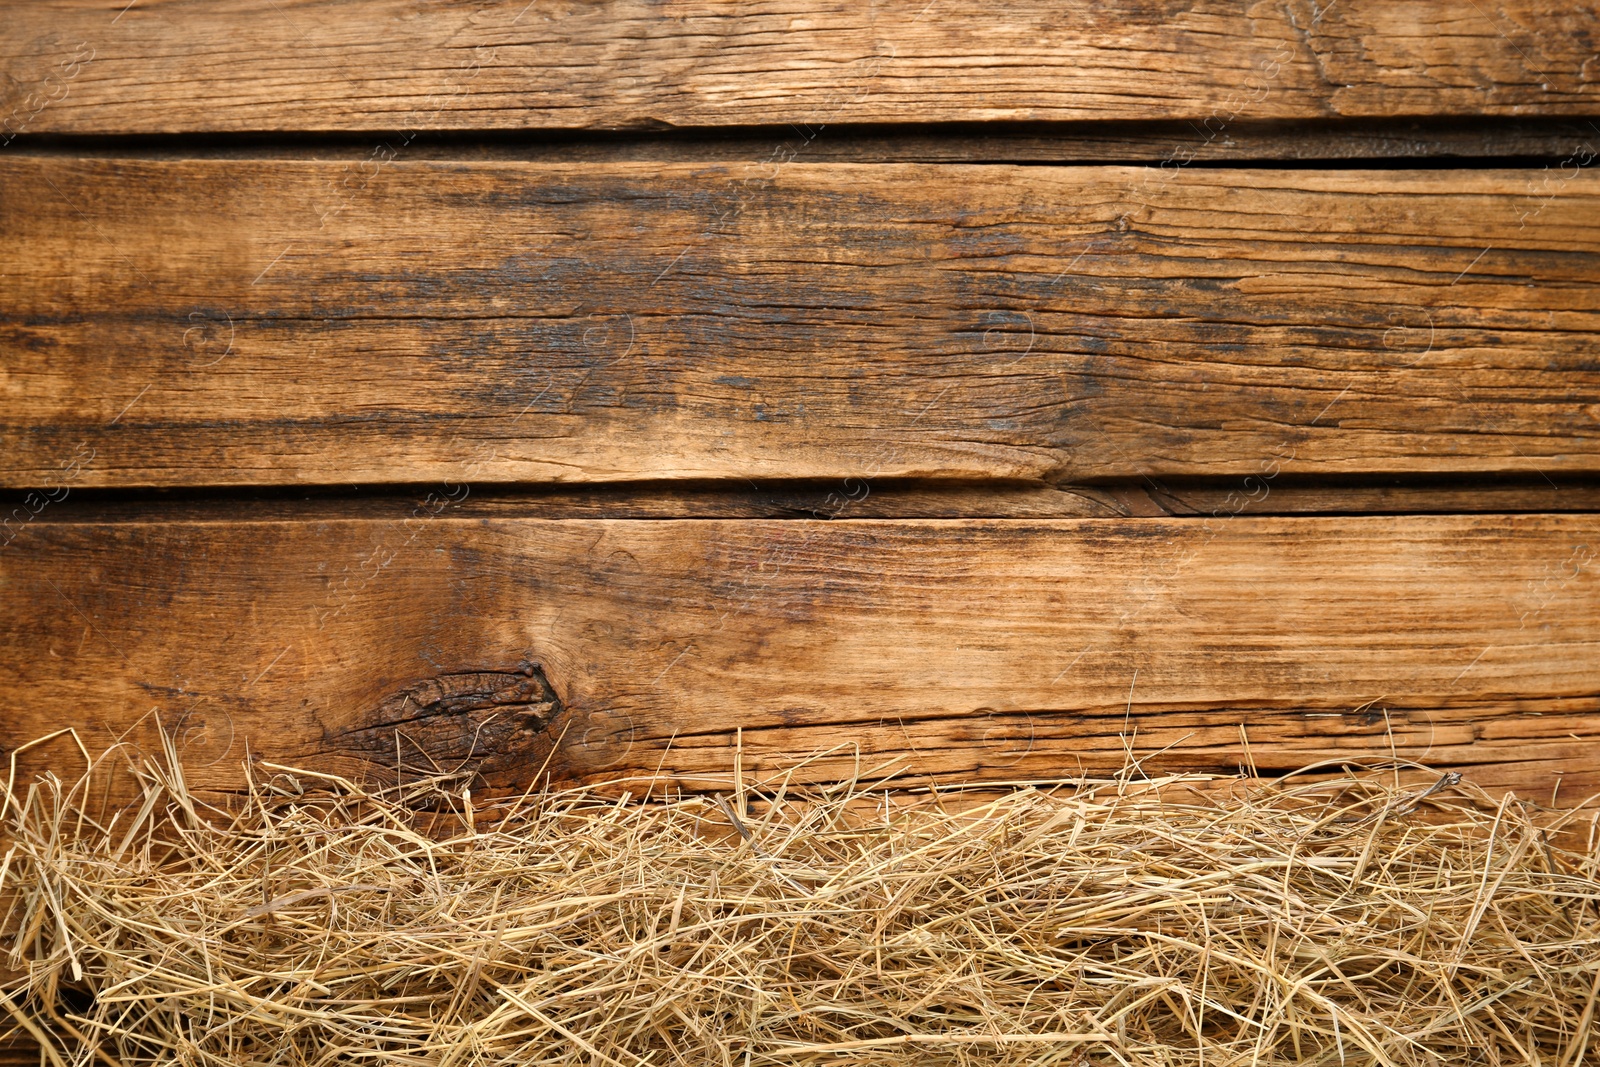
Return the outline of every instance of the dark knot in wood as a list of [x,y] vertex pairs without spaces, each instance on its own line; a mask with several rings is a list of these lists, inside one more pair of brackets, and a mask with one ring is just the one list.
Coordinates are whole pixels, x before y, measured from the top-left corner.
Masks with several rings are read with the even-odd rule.
[[440,774],[458,775],[474,788],[515,789],[525,787],[549,759],[565,708],[539,667],[529,664],[513,671],[473,671],[449,673],[417,682],[391,695],[362,717],[362,725],[327,737],[332,752],[366,762],[380,784],[401,784]]

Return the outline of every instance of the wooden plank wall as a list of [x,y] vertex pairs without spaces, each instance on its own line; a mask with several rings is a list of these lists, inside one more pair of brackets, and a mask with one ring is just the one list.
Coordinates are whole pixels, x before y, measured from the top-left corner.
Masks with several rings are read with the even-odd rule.
[[[1178,770],[1280,774],[1314,761],[1420,760],[1555,807],[1600,795],[1600,201],[1595,8],[1551,3],[1132,4],[764,3],[41,0],[8,8],[0,48],[0,483],[8,494],[0,534],[0,755],[68,724],[93,744],[152,744],[157,720],[174,731],[204,791],[237,790],[246,760],[302,761],[372,777],[463,765],[488,789],[524,788],[542,768],[569,780],[652,779],[692,790],[724,788],[735,771],[828,783],[892,765],[909,785]],[[67,747],[30,751],[24,769],[71,768]]]

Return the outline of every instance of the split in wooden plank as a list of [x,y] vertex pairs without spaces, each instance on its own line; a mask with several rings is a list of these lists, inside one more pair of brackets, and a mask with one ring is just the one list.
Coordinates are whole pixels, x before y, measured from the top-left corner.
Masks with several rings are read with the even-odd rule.
[[575,780],[654,775],[687,788],[726,788],[737,749],[747,774],[774,775],[821,749],[830,754],[793,770],[800,780],[833,781],[891,763],[915,781],[999,781],[1115,771],[1131,761],[1145,771],[1280,772],[1318,760],[1410,759],[1454,769],[1541,802],[1574,803],[1600,792],[1600,517],[1572,515],[1142,520],[783,521],[455,520],[421,515],[411,520],[36,525],[0,554],[0,681],[12,704],[0,727],[3,750],[69,724],[94,748],[124,737],[149,746],[155,714],[175,732],[199,788],[236,788],[244,758],[318,765],[356,776],[468,766],[495,788],[522,788],[543,767]]
[[13,487],[584,482],[749,478],[1085,481],[1149,477],[1514,472],[1551,479],[1600,471],[1600,173],[1531,177],[1529,172],[1201,170],[893,165],[699,166],[396,163],[371,175],[320,162],[0,160],[0,227],[10,255],[0,306],[2,483]]
[[1381,0],[1244,5],[1130,0],[1068,8],[1048,0],[992,5],[965,0],[900,0],[863,6],[846,0],[799,0],[780,4],[533,0],[419,6],[410,0],[185,0],[132,4],[117,0],[45,0],[11,6],[0,55],[5,85],[0,136],[20,132],[109,132],[398,130],[397,145],[425,129],[599,129],[796,123],[817,132],[839,123],[1189,119],[1215,135],[1237,120],[1420,115],[1591,115],[1594,105],[1596,10],[1591,3],[1513,0],[1485,7],[1433,0],[1397,5]]

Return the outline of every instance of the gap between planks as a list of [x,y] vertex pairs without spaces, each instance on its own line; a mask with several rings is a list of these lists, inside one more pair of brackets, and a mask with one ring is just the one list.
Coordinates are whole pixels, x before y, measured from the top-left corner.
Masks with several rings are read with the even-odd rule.
[[361,518],[402,518],[422,508],[435,519],[517,518],[564,519],[667,519],[1136,518],[1322,515],[1600,512],[1600,482],[1566,479],[1463,477],[1451,479],[1388,477],[1373,479],[1298,478],[1286,475],[1275,478],[1191,479],[1143,479],[1084,486],[997,482],[961,483],[886,481],[852,478],[818,482],[731,480],[684,484],[652,482],[580,487],[439,484],[391,487],[331,486],[298,488],[137,490],[52,488],[0,493],[0,521],[14,538],[30,523],[110,523],[151,521],[320,521]]
[[9,154],[73,158],[203,159],[360,161],[389,153],[415,160],[565,162],[769,162],[775,159],[814,162],[1035,163],[1069,165],[1155,165],[1196,167],[1265,164],[1281,167],[1437,167],[1468,168],[1589,164],[1600,145],[1600,125],[1592,118],[1503,118],[1443,119],[1420,117],[1401,120],[1365,119],[1282,121],[1237,120],[1218,131],[1197,128],[1193,122],[978,123],[829,126],[824,132],[796,126],[685,128],[662,131],[551,130],[537,131],[435,131],[414,135],[380,131],[353,133],[311,132],[110,135],[20,134],[9,143]]

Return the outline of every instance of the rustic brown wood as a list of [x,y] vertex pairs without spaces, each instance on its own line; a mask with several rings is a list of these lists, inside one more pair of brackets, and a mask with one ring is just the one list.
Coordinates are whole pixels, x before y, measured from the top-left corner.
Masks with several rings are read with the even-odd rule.
[[7,405],[0,419],[1,480],[11,487],[571,482],[724,478],[1093,480],[1131,477],[1516,471],[1551,478],[1600,470],[1600,373],[1593,360],[1600,258],[1600,176],[1590,172],[1338,172],[1124,168],[796,165],[790,167],[395,163],[371,172],[323,163],[0,160],[0,226],[10,255],[0,305]]
[[[1279,772],[1317,760],[1413,759],[1464,770],[1484,785],[1563,804],[1600,792],[1599,519],[1594,516],[769,522],[449,519],[420,512],[408,521],[38,524],[0,553],[0,686],[13,697],[0,736],[4,749],[69,723],[94,747],[122,737],[149,746],[154,715],[176,732],[199,788],[237,788],[243,758],[312,762],[360,776],[479,761],[491,786],[522,787],[543,764],[565,779],[659,774],[690,789],[726,786],[738,748],[748,775],[771,775],[820,748],[833,752],[794,771],[801,780],[832,781],[893,761],[914,780],[989,781],[1116,771],[1132,753],[1148,771]],[[65,774],[71,748],[30,754]]]
[[474,128],[642,128],[795,122],[816,129],[843,122],[928,122],[978,120],[1191,119],[1217,131],[1238,119],[1413,115],[1580,115],[1594,112],[1596,8],[1551,0],[1515,0],[1476,7],[1439,0],[1397,5],[1381,0],[1251,6],[1126,0],[1072,8],[1041,0],[995,7],[967,0],[910,0],[864,5],[837,0],[758,4],[534,1],[418,5],[408,0],[148,0],[46,0],[11,7],[0,56],[6,79],[2,129],[83,132]]

